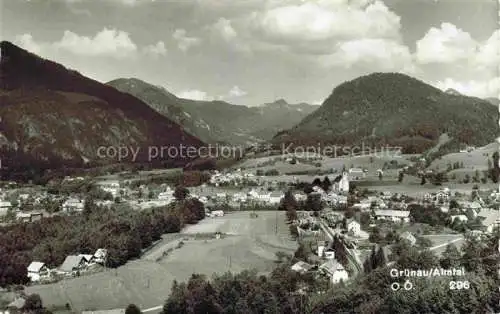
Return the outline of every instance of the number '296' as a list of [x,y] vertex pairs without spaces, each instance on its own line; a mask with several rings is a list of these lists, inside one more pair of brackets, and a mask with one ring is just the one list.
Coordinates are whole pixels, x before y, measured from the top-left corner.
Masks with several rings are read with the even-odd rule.
[[470,287],[470,283],[467,281],[450,281],[449,284],[449,290],[460,290],[469,289]]

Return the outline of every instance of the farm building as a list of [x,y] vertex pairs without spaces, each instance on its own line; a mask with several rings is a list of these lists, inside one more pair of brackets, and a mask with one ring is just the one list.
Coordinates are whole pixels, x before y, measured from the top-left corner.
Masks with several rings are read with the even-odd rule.
[[68,255],[70,256],[67,256],[62,265],[59,267],[58,272],[62,274],[69,275],[73,275],[78,272],[85,269],[87,265],[86,259],[82,256],[72,255]]
[[360,223],[353,219],[348,219],[346,222],[346,228],[348,232],[354,236],[360,235],[361,227]]
[[50,273],[48,268],[43,262],[33,261],[27,268],[27,276],[32,282],[36,282],[49,277]]
[[375,210],[375,218],[378,220],[387,220],[395,222],[409,222],[409,217],[410,213],[409,211],[389,210]]
[[400,235],[400,238],[409,242],[412,246],[415,245],[417,240],[416,239],[410,232],[406,231]]
[[329,276],[332,283],[335,284],[341,282],[339,281],[344,281],[348,280],[348,274],[344,267],[338,261],[334,259],[330,259],[319,267],[319,268],[325,275]]
[[305,262],[301,261],[300,261],[291,266],[291,268],[292,270],[300,273],[305,273],[313,268],[313,266]]

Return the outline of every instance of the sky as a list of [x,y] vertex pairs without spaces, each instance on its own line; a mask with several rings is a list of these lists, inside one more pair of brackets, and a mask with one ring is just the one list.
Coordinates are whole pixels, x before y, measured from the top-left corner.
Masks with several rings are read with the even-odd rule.
[[165,88],[179,97],[203,100],[221,99],[235,104],[253,106],[284,98],[290,103],[304,102],[320,105],[336,85],[373,72],[399,72],[408,74],[444,90],[452,88],[466,95],[481,97],[499,97],[500,34],[498,0],[171,0],[0,0],[0,39],[10,41],[34,53],[62,64],[98,81],[105,82],[118,78],[137,78]]

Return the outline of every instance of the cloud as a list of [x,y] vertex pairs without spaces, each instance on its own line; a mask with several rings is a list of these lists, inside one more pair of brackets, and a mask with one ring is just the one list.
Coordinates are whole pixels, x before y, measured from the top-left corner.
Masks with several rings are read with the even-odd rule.
[[167,50],[163,41],[160,41],[153,45],[149,45],[143,48],[143,51],[147,54],[153,56],[153,57],[164,56],[167,54]]
[[449,23],[442,23],[439,29],[434,27],[426,33],[424,37],[416,42],[416,57],[418,62],[422,64],[435,63],[446,63],[450,64],[470,59],[476,52],[477,44],[470,34],[458,28],[454,25]]
[[241,97],[247,95],[247,92],[243,90],[239,87],[237,86],[233,86],[229,92],[228,91],[228,96],[231,97]]
[[478,80],[458,81],[451,78],[447,78],[444,80],[435,82],[434,85],[444,91],[450,88],[454,89],[461,93],[465,95],[483,98],[490,97],[499,97],[500,93],[500,77],[496,77],[489,80]]
[[361,66],[370,68],[374,65],[381,70],[389,70],[413,73],[417,70],[414,64],[414,59],[408,47],[402,43],[400,17],[389,9],[383,2],[375,0],[312,0],[308,1],[294,0],[275,1],[271,0],[262,0],[263,5],[260,10],[255,10],[251,13],[241,14],[233,18],[221,18],[209,28],[215,34],[233,50],[247,53],[269,51],[280,53],[288,59],[292,58],[298,63],[305,62],[323,68]]
[[394,40],[384,39],[359,39],[338,43],[334,53],[319,58],[318,60],[328,67],[335,66],[345,67],[346,68],[367,66],[375,70],[390,71],[398,70],[403,72],[412,73],[417,72],[413,62],[412,55],[408,47]]
[[449,23],[442,23],[440,28],[431,28],[425,35],[425,36],[416,43],[416,60],[421,64],[458,64],[465,65],[477,71],[498,72],[500,64],[500,29],[494,31],[490,37],[483,42],[476,41],[469,33],[464,31]]
[[96,56],[112,56],[120,58],[134,55],[138,50],[137,46],[130,38],[128,32],[105,28],[93,37],[82,36],[67,30],[65,31],[62,39],[54,44],[55,47],[65,50],[77,55]]
[[260,33],[266,40],[281,41],[320,41],[334,39],[373,38],[394,38],[399,36],[400,24],[400,17],[389,10],[382,1],[364,1],[353,3],[346,1],[333,1],[310,1],[292,5],[286,5],[255,14],[250,18],[253,31]]
[[203,100],[211,100],[211,99],[206,92],[194,89],[190,89],[192,90],[187,90],[180,92],[177,96],[180,98],[196,100],[202,101]]
[[186,34],[186,30],[182,29],[176,29],[173,34],[173,37],[176,41],[178,45],[178,48],[183,51],[186,51],[193,47],[198,45],[201,43],[201,39],[196,37],[188,37]]
[[[110,3],[127,5],[128,6],[134,6],[139,4],[143,4],[155,2],[157,0],[103,0]],[[90,0],[63,0],[70,4],[77,3],[90,2]]]
[[36,54],[40,54],[41,53],[42,47],[37,43],[36,43],[31,34],[24,34],[22,35],[16,36],[14,40],[14,43],[23,48],[31,52]]
[[68,30],[64,31],[62,38],[55,42],[50,42],[36,41],[31,34],[25,34],[16,36],[13,42],[23,48],[31,52],[47,57],[53,57],[62,53],[68,53],[74,55],[90,57],[106,57],[119,59],[136,57],[141,54],[145,54],[151,56],[164,56],[167,52],[164,42],[160,41],[154,44],[139,48],[130,37],[128,33],[120,30],[105,28],[93,36],[86,36],[80,35]]
[[479,45],[475,58],[475,64],[479,67],[483,68],[492,69],[498,72],[500,65],[500,29],[497,29],[490,37],[490,38],[483,43]]

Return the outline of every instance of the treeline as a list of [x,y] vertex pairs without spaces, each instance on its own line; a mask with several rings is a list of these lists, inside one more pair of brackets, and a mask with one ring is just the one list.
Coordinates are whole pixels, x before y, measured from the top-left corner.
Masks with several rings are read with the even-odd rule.
[[173,313],[179,314],[220,313],[236,314],[247,313],[269,313],[298,314],[307,313],[308,297],[295,291],[308,283],[312,286],[313,279],[311,275],[301,275],[291,270],[289,263],[282,263],[268,276],[259,276],[253,271],[244,271],[238,274],[227,273],[223,275],[215,276],[210,279],[202,275],[193,274],[187,283],[174,283],[171,293],[164,306],[162,314]]
[[106,248],[108,252],[107,267],[117,267],[125,263],[129,260],[140,256],[143,249],[149,247],[153,241],[161,240],[161,234],[179,232],[185,224],[194,224],[205,217],[205,210],[203,204],[195,199],[186,199],[187,193],[178,193],[181,197],[176,202],[164,207],[141,211],[124,208],[105,209],[95,205],[91,199],[87,201],[82,215],[74,216],[59,216],[47,218],[28,224],[19,224],[0,228],[0,286],[28,283],[27,266],[34,260],[44,262],[51,268],[60,266],[66,256],[79,253],[84,254],[92,254],[99,248]]

